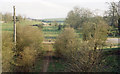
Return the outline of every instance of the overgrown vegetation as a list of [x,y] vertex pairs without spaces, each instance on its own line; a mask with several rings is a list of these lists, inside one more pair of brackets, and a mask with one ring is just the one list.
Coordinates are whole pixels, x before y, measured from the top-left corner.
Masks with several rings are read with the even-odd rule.
[[[76,9],[67,15],[70,16],[66,19],[67,23],[69,23],[70,27],[72,27],[76,29],[76,25],[78,25],[77,28],[82,28],[82,30],[83,40],[78,41],[78,39],[75,34],[77,34],[72,30],[74,29],[65,29],[58,37],[55,43],[56,54],[59,55],[60,58],[66,58],[66,67],[65,71],[70,72],[101,72],[106,71],[110,72],[113,70],[110,70],[116,68],[110,65],[109,68],[106,69],[105,67],[107,67],[104,60],[106,59],[106,55],[104,55],[104,51],[103,48],[105,44],[106,39],[107,39],[109,27],[102,17],[97,16],[91,17],[89,17],[87,21],[84,21],[81,19],[80,18],[79,15],[83,15],[79,13],[79,9]],[[79,17],[79,19],[75,20],[73,22],[73,20],[75,17]],[[80,20],[81,20],[84,22],[80,23]],[[79,24],[75,24],[75,22],[77,23]],[[88,17],[86,16],[85,16],[86,18]],[[107,60],[106,63],[108,63]],[[116,67],[118,67],[117,64]]]
[[78,44],[79,44],[77,38],[77,36],[73,28],[65,28],[65,29],[60,35],[56,41],[54,46],[56,49],[56,55],[58,55],[58,57],[64,57],[62,58],[66,57],[65,58],[70,54],[70,51],[74,50],[72,51],[77,50]]
[[100,49],[99,51],[94,48],[94,42],[85,42],[79,43],[81,42],[77,40],[76,34],[73,29],[69,28],[66,28],[61,34],[56,41],[55,46],[56,50],[56,54],[60,56],[58,57],[65,58],[66,58],[67,63],[66,66],[66,71],[79,72],[86,72],[97,71],[99,71],[94,69],[100,68],[101,63],[100,65],[100,63],[102,58],[102,52]]
[[25,72],[23,71],[27,72],[31,71],[32,68],[35,63],[36,58],[39,54],[39,56],[41,55],[42,57],[42,47],[43,35],[41,30],[36,27],[26,26],[20,26],[18,23],[17,25],[17,41],[16,50],[14,50],[13,37],[11,33],[7,33],[7,35],[5,31],[3,34],[3,43],[2,47],[3,53],[2,51],[3,55],[3,72],[15,71],[20,72]]
[[35,62],[36,56],[38,56],[38,54],[42,53],[42,44],[43,36],[41,31],[40,30],[30,26],[23,27],[19,26],[17,26],[17,43],[15,52],[17,54],[15,55],[17,60],[16,63],[17,65],[18,63],[18,69],[14,71],[19,71],[17,72],[22,71],[30,71],[29,68],[32,67]]
[[14,54],[13,51],[14,44],[13,46],[13,40],[11,34],[8,32],[3,32],[2,35],[2,71],[5,72],[11,72],[12,71],[11,66],[12,58]]

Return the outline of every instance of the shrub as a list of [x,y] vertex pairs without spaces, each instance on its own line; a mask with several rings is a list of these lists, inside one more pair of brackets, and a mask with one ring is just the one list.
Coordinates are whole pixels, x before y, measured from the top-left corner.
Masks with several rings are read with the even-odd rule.
[[42,29],[43,27],[43,23],[39,24],[38,23],[38,28]]
[[73,28],[65,28],[64,30],[59,36],[56,41],[54,46],[56,50],[56,53],[58,57],[66,57],[70,54],[70,50],[71,51],[77,50],[78,44],[79,44],[77,38],[77,36]]
[[91,44],[84,42],[80,45],[79,50],[73,51],[68,55],[71,55],[67,58],[69,58],[67,61],[66,67],[65,71],[70,72],[101,72],[102,70],[101,69],[104,65],[102,62],[103,58],[104,58],[102,54],[102,51],[100,50],[92,50],[93,46]]
[[18,64],[16,65],[16,69],[14,70],[21,72],[21,71],[24,72],[24,71],[26,72],[30,71],[31,67],[33,66],[35,62],[36,56],[42,52],[42,44],[43,36],[41,30],[37,28],[29,26],[22,26],[18,25],[17,28],[17,40],[16,51],[18,51],[14,53],[18,54],[16,56],[17,61],[14,63]]
[[22,50],[25,48],[23,47],[29,46],[33,46],[35,50],[40,51],[41,51],[41,49],[43,38],[42,31],[39,29],[29,26],[24,27],[18,26],[17,29],[17,48],[18,50]]

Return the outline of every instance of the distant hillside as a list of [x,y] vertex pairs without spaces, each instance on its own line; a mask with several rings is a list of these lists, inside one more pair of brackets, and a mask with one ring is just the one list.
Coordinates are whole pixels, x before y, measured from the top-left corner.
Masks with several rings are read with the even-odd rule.
[[65,18],[52,18],[48,19],[43,19],[41,20],[48,21],[65,21]]

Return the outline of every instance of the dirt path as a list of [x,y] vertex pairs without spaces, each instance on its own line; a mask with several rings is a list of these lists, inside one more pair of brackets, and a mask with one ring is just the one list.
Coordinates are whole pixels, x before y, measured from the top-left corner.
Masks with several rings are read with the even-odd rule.
[[43,63],[44,61],[43,66],[43,70],[41,71],[46,72],[47,72],[50,60],[50,52],[48,52],[48,55],[44,57]]
[[[50,46],[49,43],[45,43],[48,44],[47,46],[46,46],[48,50],[47,50],[45,55],[43,59],[44,59],[43,62],[43,67],[42,72],[47,72],[49,65],[50,61],[51,63],[52,57],[52,51],[53,47],[52,49],[51,45]],[[50,43],[50,44],[51,44],[51,43]]]
[[117,44],[120,43],[120,38],[107,38],[106,42],[109,43]]

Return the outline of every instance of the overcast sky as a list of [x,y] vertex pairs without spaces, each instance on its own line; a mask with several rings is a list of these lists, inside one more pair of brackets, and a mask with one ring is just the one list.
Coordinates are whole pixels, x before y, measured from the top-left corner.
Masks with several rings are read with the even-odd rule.
[[108,9],[108,6],[106,2],[110,2],[113,1],[117,2],[120,0],[0,0],[0,12],[4,13],[8,12],[13,13],[13,5],[17,6],[16,7],[16,13],[17,15],[20,14],[23,16],[24,16],[37,19],[50,18],[64,18],[66,17],[68,12],[74,8],[76,6],[81,7],[88,8],[97,13],[97,11],[99,15],[103,15],[104,11]]

